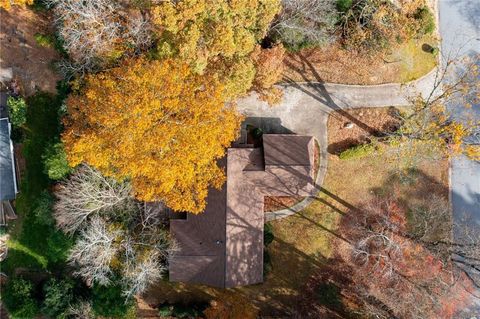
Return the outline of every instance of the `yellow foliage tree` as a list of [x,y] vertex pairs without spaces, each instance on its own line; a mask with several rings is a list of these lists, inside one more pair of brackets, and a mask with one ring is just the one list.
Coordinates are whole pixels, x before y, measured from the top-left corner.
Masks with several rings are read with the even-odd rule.
[[34,0],[0,0],[0,8],[5,8],[3,9],[9,10],[10,9],[12,5],[32,5],[34,2]]
[[224,150],[236,137],[241,119],[233,107],[224,103],[223,86],[213,77],[193,73],[188,65],[177,60],[149,61],[139,59],[99,74],[87,75],[81,92],[70,96],[67,101],[68,115],[65,121],[66,130],[62,137],[65,144],[68,159],[72,167],[85,162],[101,171],[105,175],[120,179],[130,179],[137,199],[148,201],[160,200],[176,211],[201,212],[205,206],[205,200],[209,187],[220,188],[224,180],[224,173],[215,162],[224,155]]
[[217,57],[231,58],[247,56],[254,50],[255,46],[265,35],[271,22],[280,9],[280,2],[276,0],[185,0],[181,1],[164,1],[152,9],[153,21],[157,28],[160,38],[160,46],[165,54],[176,52],[183,59],[195,65],[198,71],[202,71],[211,59]]
[[181,1],[164,1],[153,7],[151,11],[156,31],[159,37],[157,52],[159,57],[177,57],[191,65],[198,74],[208,73],[217,75],[221,82],[225,84],[225,94],[227,98],[232,99],[247,92],[251,88],[255,73],[255,67],[250,57],[256,46],[265,36],[274,17],[280,10],[280,0],[185,0]]

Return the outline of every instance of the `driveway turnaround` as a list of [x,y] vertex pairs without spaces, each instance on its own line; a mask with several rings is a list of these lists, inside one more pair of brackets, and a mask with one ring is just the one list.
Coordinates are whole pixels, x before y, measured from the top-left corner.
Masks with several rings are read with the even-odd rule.
[[[285,84],[280,86],[284,93],[282,101],[278,105],[272,106],[258,99],[258,95],[253,93],[237,102],[237,107],[240,112],[245,115],[247,124],[253,124],[264,129],[265,133],[282,133],[291,132],[315,137],[319,143],[320,149],[320,165],[316,182],[318,190],[322,185],[327,171],[328,157],[327,147],[328,142],[327,131],[327,122],[329,113],[333,111],[341,111],[348,108],[371,107],[404,106],[409,104],[409,98],[419,94],[426,96],[432,91],[435,81],[436,69],[425,76],[407,84],[390,84],[366,86],[335,84],[314,82]],[[265,217],[267,221],[288,216],[303,209],[313,201],[314,197],[310,197],[290,208],[272,213],[267,213]],[[351,121],[359,126],[364,125],[352,116]]]

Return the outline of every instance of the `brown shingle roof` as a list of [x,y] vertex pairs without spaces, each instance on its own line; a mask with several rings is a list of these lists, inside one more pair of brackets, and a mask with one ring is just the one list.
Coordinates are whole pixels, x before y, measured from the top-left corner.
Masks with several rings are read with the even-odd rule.
[[263,136],[263,142],[265,161],[265,165],[307,166],[311,165],[311,159],[307,150],[312,141],[312,136],[301,136],[289,134],[268,134]]
[[267,195],[291,195],[308,196],[313,185],[311,175],[312,137],[290,135],[285,137],[281,136],[264,135],[264,139],[269,145],[270,151],[274,145],[277,149],[268,153],[270,157],[281,152],[281,141],[286,142],[286,147],[295,146],[295,151],[285,150],[286,156],[281,155],[282,159],[274,163],[281,163],[281,166],[271,163],[264,167],[262,158],[264,152],[266,160],[268,148],[231,148],[227,150],[227,155],[220,164],[226,167],[227,181],[221,190],[210,190],[207,199],[207,206],[204,212],[198,215],[187,214],[187,220],[172,220],[170,228],[173,235],[180,245],[180,251],[170,259],[170,280],[174,281],[198,283],[225,288],[259,283],[263,281],[263,232],[264,224],[263,197]]

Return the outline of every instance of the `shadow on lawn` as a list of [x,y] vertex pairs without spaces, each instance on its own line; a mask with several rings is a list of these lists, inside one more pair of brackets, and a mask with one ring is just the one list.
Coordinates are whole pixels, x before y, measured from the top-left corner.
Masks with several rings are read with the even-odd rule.
[[311,274],[316,273],[325,263],[326,259],[322,256],[310,256],[299,250],[293,245],[277,237],[268,248],[271,256],[272,269],[261,284],[229,289],[218,289],[207,286],[163,281],[154,286],[143,296],[143,300],[153,308],[167,301],[171,303],[188,303],[208,302],[214,299],[220,299],[227,294],[237,294],[246,298],[254,305],[259,308],[262,315],[278,318],[295,316],[298,310],[298,302],[303,293],[307,281]]
[[[352,276],[354,266],[342,258],[338,250],[331,259],[323,263],[323,266],[317,268],[317,272],[312,276],[306,286],[303,298],[299,301],[301,318],[358,318],[350,312],[344,305],[358,305],[360,301],[357,297],[355,288],[357,284]],[[380,187],[371,188],[372,196],[383,198],[394,198],[407,213],[413,205],[424,205],[436,195],[446,199],[448,195],[448,189],[443,182],[438,180],[420,169],[411,169],[403,176],[392,170]],[[334,208],[341,215],[340,225],[347,223],[351,215],[366,209],[362,204],[355,206],[322,187],[320,191],[322,197],[317,197],[316,200],[320,201],[331,208],[335,204],[345,209]],[[340,239],[347,243],[351,243],[348,233],[342,226],[334,231],[328,229],[307,217],[302,212],[297,214],[300,217],[311,221],[312,227],[318,227],[335,236],[334,240]],[[381,300],[377,299],[374,292],[368,292],[369,297],[362,300],[371,306],[389,310],[388,305],[383,304]],[[408,227],[413,229],[412,221],[407,218]],[[334,247],[341,247],[334,243]],[[367,202],[368,198],[362,199]]]
[[[335,255],[330,260],[320,254],[308,254],[295,246],[297,238],[283,238],[276,237],[268,249],[271,257],[272,269],[264,279],[262,284],[223,290],[200,285],[177,283],[162,281],[150,289],[143,298],[146,303],[154,307],[166,302],[173,303],[189,303],[208,302],[212,300],[221,298],[227,294],[241,295],[249,300],[260,309],[261,316],[270,316],[276,318],[356,318],[346,305],[355,304],[354,296],[347,293],[355,283],[353,278],[348,275],[352,272],[350,266]],[[315,199],[340,215],[342,219],[348,218],[351,212],[361,210],[361,206],[355,205],[334,193],[324,188],[319,188],[320,195]],[[404,185],[405,190],[400,199],[422,198],[422,193],[428,190],[445,193],[440,183],[424,172],[417,171],[414,177],[415,187]],[[339,230],[325,226],[316,217],[322,218],[322,212],[313,211],[314,215],[305,211],[288,218],[298,218],[306,221],[307,227],[315,227],[328,234],[331,238],[349,243],[348,234],[344,234]],[[380,189],[384,189],[384,194],[390,193],[399,180],[393,177],[386,180]],[[373,297],[368,300],[374,305],[382,306],[380,301]],[[337,247],[334,240],[333,247]]]

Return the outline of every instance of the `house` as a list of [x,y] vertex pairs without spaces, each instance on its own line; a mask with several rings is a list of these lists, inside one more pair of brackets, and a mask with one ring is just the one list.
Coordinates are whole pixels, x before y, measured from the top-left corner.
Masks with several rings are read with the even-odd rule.
[[263,282],[263,264],[264,196],[309,196],[314,186],[313,177],[313,168],[314,138],[309,136],[264,134],[262,147],[255,148],[250,145],[238,145],[227,150],[227,155],[218,163],[226,169],[226,182],[220,190],[211,189],[207,198],[207,205],[205,211],[199,215],[187,214],[185,219],[172,219],[170,225],[171,233],[179,245],[179,251],[170,258],[169,265],[169,281],[203,284],[223,288],[228,288],[259,283]]
[[[11,125],[7,117],[2,117],[0,120],[0,225],[6,225],[8,219],[15,219],[16,217],[10,201],[14,200],[18,191],[15,167],[13,143],[10,138],[11,130]],[[0,111],[0,116],[5,116],[4,107]]]

